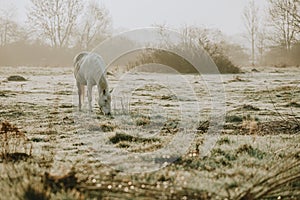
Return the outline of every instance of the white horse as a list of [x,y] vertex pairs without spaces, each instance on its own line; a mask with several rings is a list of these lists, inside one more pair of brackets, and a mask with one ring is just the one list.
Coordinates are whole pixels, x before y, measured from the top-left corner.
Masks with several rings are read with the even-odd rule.
[[101,56],[95,53],[89,52],[82,52],[75,56],[74,61],[74,73],[77,85],[78,90],[79,102],[79,110],[81,110],[82,102],[84,95],[84,87],[87,86],[88,92],[88,97],[89,111],[92,112],[92,89],[94,85],[97,85],[99,97],[98,103],[101,111],[106,115],[111,115],[111,97],[108,86],[108,83],[106,79],[106,73],[105,64]]

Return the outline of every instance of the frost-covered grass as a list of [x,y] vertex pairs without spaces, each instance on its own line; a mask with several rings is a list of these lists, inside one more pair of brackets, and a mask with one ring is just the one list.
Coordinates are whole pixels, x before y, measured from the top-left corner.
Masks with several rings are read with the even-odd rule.
[[[116,92],[115,97],[119,101],[112,105],[115,113],[112,118],[100,115],[100,110],[90,114],[86,110],[77,113],[76,92],[71,68],[21,68],[0,68],[0,122],[8,121],[12,128],[8,131],[11,138],[5,137],[4,128],[0,133],[1,140],[0,175],[0,195],[4,199],[159,199],[299,199],[300,184],[300,165],[299,107],[299,71],[292,69],[278,73],[249,73],[238,75],[223,75],[223,79],[226,95],[226,112],[224,127],[209,154],[203,157],[201,148],[206,138],[208,128],[211,124],[210,113],[212,109],[209,100],[209,92],[199,76],[191,75],[184,75],[193,87],[200,103],[200,113],[195,117],[190,108],[183,120],[179,106],[181,101],[193,104],[194,100],[183,87],[178,87],[181,95],[177,95],[165,85],[156,83],[152,74],[133,74],[127,86],[134,85],[130,98]],[[196,134],[191,143],[178,139],[178,149],[186,146],[187,151],[181,154],[168,154],[167,150],[161,151],[162,155],[150,160],[152,165],[160,168],[156,170],[146,168],[138,173],[127,173],[126,166],[134,166],[133,159],[123,159],[124,152],[130,155],[152,154],[162,149],[172,142],[176,136],[183,131],[183,124],[189,128],[185,131]],[[27,82],[8,82],[5,78],[15,74],[25,75]],[[112,75],[109,79],[112,87],[118,87],[116,79]],[[163,74],[156,75],[163,80],[173,80],[170,74],[165,79]],[[122,161],[124,165],[117,166]],[[109,159],[114,161],[109,163]]]

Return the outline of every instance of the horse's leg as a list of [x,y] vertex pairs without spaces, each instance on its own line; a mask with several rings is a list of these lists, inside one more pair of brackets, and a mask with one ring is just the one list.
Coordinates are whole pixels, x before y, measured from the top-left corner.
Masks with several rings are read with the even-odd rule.
[[79,106],[78,104],[79,108],[79,111],[81,111],[82,103],[82,96],[84,92],[84,90],[83,92],[84,86],[82,85],[78,82],[77,81],[78,94]]
[[88,97],[89,111],[92,112],[92,87],[93,87],[91,83],[88,82],[87,85],[88,93]]
[[83,85],[81,85],[81,96],[80,97],[81,101],[80,99],[81,105],[84,103],[85,90],[85,86]]

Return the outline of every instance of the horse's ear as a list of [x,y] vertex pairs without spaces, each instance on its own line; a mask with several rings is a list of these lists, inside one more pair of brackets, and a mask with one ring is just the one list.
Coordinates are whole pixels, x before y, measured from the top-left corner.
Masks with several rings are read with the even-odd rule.
[[111,89],[110,92],[111,94],[113,91],[113,89]]

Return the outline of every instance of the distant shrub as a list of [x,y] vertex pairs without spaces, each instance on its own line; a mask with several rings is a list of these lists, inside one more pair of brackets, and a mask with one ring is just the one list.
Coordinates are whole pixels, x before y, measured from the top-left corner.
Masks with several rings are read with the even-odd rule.
[[[184,55],[188,54],[192,58],[201,62],[202,66],[198,66],[201,73],[216,73],[216,71],[208,68],[212,63],[208,56],[213,60],[217,67],[220,73],[241,73],[240,69],[235,65],[229,57],[234,58],[227,53],[230,51],[232,45],[228,44],[223,37],[219,35],[218,31],[214,30],[208,30],[200,28],[194,27],[187,27],[183,28],[181,41],[175,44],[162,34],[162,37],[165,37],[165,41],[160,43],[157,49],[149,49],[143,50],[141,54],[137,56],[135,61],[128,64],[128,68],[151,63],[157,63],[168,66],[172,68],[181,73],[198,73],[197,69],[187,60],[180,55]],[[177,55],[176,53],[181,54]]]
[[112,137],[111,136],[110,141],[114,144],[118,144],[116,143],[127,141],[125,142],[130,142],[145,143],[154,142],[161,141],[157,138],[146,138],[138,137],[130,135],[123,133],[117,133]]
[[[183,58],[171,52],[168,52],[164,50],[155,50],[151,49],[153,50],[148,50],[144,51],[137,57],[136,61],[128,63],[128,68],[133,68],[136,66],[152,63],[158,63],[172,68],[181,73],[198,73],[197,69],[195,69],[193,65]],[[220,73],[239,73],[241,72],[239,68],[232,63],[226,55],[222,54],[217,54],[219,55],[210,55],[212,59],[215,63]],[[150,68],[146,71],[152,71],[156,72],[158,71]],[[165,71],[161,71],[159,72],[163,72]]]
[[265,65],[269,65],[280,68],[283,68],[291,66],[299,66],[300,62],[300,56],[299,58],[300,48],[300,42],[296,42],[298,43],[293,44],[292,48],[288,51],[283,47],[279,45],[280,46],[274,46],[269,48],[269,49],[265,54],[261,61],[261,64]]
[[26,81],[28,80],[23,77],[18,75],[12,75],[14,76],[10,76],[6,79],[9,81]]
[[240,68],[239,68],[232,63],[232,62],[226,55],[222,54],[217,56],[212,56],[212,58],[218,68],[220,72],[220,73],[224,74],[229,73],[239,73],[241,72]]

